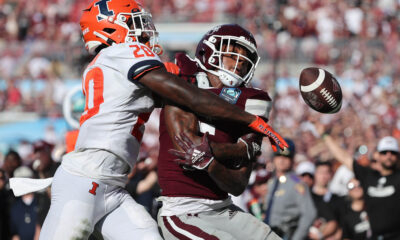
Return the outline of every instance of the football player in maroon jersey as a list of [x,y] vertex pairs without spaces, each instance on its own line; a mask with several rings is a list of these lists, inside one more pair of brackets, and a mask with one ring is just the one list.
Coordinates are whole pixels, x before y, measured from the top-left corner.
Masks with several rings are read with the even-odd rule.
[[[161,113],[160,122],[160,148],[158,164],[159,183],[161,187],[161,195],[159,199],[163,204],[158,216],[158,223],[165,239],[280,239],[268,226],[249,213],[245,213],[238,207],[233,204],[228,194],[239,195],[244,191],[248,183],[253,161],[260,152],[262,139],[262,135],[251,133],[250,128],[244,128],[232,122],[212,120],[204,116],[199,116],[188,110],[172,105],[166,105]],[[235,24],[225,24],[217,27],[206,33],[199,43],[196,52],[196,56],[194,60],[183,54],[176,54],[176,65],[166,63],[166,68],[192,83],[217,95],[226,101],[262,118],[267,119],[267,108],[270,98],[266,92],[248,86],[259,60],[255,40],[251,33],[240,26]]]

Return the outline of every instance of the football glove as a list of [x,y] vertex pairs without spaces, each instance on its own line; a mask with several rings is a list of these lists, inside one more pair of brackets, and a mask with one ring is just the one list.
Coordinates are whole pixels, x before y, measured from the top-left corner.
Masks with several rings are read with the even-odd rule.
[[176,143],[182,148],[183,152],[173,149],[169,149],[168,152],[178,157],[178,159],[173,160],[180,165],[181,165],[186,169],[194,168],[200,170],[205,170],[214,159],[211,150],[208,139],[208,132],[206,132],[203,137],[201,143],[197,145],[192,142],[186,134],[181,133],[179,137],[175,136]]
[[278,151],[277,146],[282,150],[283,150],[288,147],[288,145],[284,139],[276,132],[274,131],[272,127],[267,124],[263,119],[257,116],[256,115],[256,120],[254,120],[251,124],[247,125],[252,129],[267,136],[271,142],[271,146],[274,152]]
[[166,69],[169,73],[171,73],[175,75],[178,75],[180,71],[179,67],[175,64],[171,62],[165,62],[164,65]]
[[248,160],[254,160],[256,156],[262,155],[261,154],[261,145],[263,136],[262,136],[259,134],[253,133],[249,133],[239,138],[238,141],[242,142],[246,145],[247,153]]

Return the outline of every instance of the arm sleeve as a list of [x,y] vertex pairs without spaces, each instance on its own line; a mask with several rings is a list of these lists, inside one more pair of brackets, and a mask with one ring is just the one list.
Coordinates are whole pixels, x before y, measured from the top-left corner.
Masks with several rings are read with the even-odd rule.
[[299,220],[298,225],[293,235],[293,240],[301,240],[305,239],[308,234],[309,229],[317,215],[315,207],[308,187],[304,186],[305,189],[304,194],[297,193],[296,195],[299,206],[301,213]]
[[128,72],[127,77],[130,81],[136,81],[138,80],[148,72],[154,70],[154,69],[163,68],[164,66],[165,65],[161,62],[157,60],[151,59],[147,60],[146,60],[138,62],[131,66]]
[[147,46],[140,43],[125,43],[123,44],[118,44],[107,48],[103,50],[99,53],[100,55],[96,62],[98,64],[104,65],[115,70],[119,72],[129,80],[133,82],[137,81],[147,73],[155,69],[164,68],[164,64],[162,63],[160,58],[147,47]]

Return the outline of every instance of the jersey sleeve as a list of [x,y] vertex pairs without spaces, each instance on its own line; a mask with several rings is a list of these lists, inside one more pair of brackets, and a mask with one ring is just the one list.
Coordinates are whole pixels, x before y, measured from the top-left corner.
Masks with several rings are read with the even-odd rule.
[[101,53],[101,59],[97,60],[100,63],[116,70],[126,77],[130,81],[137,81],[147,73],[155,69],[165,68],[158,55],[151,51],[151,49],[145,45],[140,43],[125,43],[121,44],[114,45],[105,49]]
[[243,101],[243,103],[245,111],[250,113],[261,117],[264,119],[268,119],[269,117],[269,108],[271,103],[271,99],[268,94],[268,93],[261,90],[262,89],[250,88],[241,88],[247,90],[243,92],[242,96],[243,95],[239,101]]
[[147,73],[155,69],[164,68],[165,68],[164,64],[162,62],[152,59],[148,59],[150,60],[145,60],[138,62],[131,66],[127,74],[127,76],[128,80],[132,81],[136,81],[138,80]]

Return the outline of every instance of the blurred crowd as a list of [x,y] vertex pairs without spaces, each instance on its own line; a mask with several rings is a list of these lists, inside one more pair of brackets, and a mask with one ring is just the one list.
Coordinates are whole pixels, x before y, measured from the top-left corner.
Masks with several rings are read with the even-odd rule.
[[[310,166],[296,173],[300,175],[307,174],[313,177],[316,172],[315,163],[332,162],[328,173],[333,175],[339,166],[325,145],[314,123],[317,121],[327,126],[338,144],[355,158],[367,165],[373,165],[378,139],[390,135],[400,140],[400,46],[399,40],[400,26],[400,2],[395,0],[348,0],[344,1],[324,0],[212,0],[200,1],[178,0],[142,0],[143,5],[153,14],[155,24],[181,22],[233,22],[241,24],[255,34],[262,61],[252,84],[269,92],[274,97],[270,115],[270,122],[283,136],[291,138],[296,144],[293,169],[306,161]],[[62,117],[62,104],[69,80],[79,80],[82,70],[90,58],[87,54],[80,37],[79,19],[81,10],[85,8],[89,1],[67,0],[0,0],[0,113],[9,111],[34,112],[44,117]],[[3,206],[9,206],[10,212],[4,212],[5,208],[1,208],[0,234],[36,234],[49,205],[49,192],[43,192],[16,200],[7,189],[7,179],[13,176],[44,178],[52,175],[66,149],[64,140],[53,138],[31,143],[23,141],[14,149],[0,155],[0,200]],[[343,96],[342,108],[338,114],[319,114],[306,105],[299,94],[297,79],[301,69],[306,66],[320,66],[331,71],[342,86]],[[158,150],[158,112],[154,112],[146,127],[143,150],[138,166],[130,175],[129,192],[155,216],[157,205],[154,199],[158,195],[157,178],[155,173]],[[262,154],[259,158],[247,191],[237,201],[245,210],[250,211],[261,219],[264,217],[259,205],[253,205],[254,201],[262,203],[267,195],[267,183],[274,169],[269,142],[265,140]],[[346,181],[341,193],[347,196],[350,189]]]
[[[343,1],[321,0],[252,0],[248,1],[228,0],[189,1],[175,0],[142,0],[141,3],[153,14],[155,23],[204,22],[235,22],[241,24],[255,34],[263,64],[267,64],[256,81],[259,86],[271,89],[278,77],[295,77],[298,73],[298,63],[318,65],[330,67],[336,76],[359,87],[355,90],[359,96],[372,89],[377,82],[383,81],[386,86],[395,83],[400,72],[399,35],[399,3],[395,0],[351,0]],[[65,93],[66,80],[79,79],[82,70],[89,58],[82,44],[78,22],[81,10],[85,8],[89,1],[63,0],[42,0],[34,2],[25,0],[1,0],[0,8],[0,110],[11,109],[40,112],[44,116],[60,116],[61,112],[60,104]],[[273,70],[272,64],[279,67],[277,73]]]

